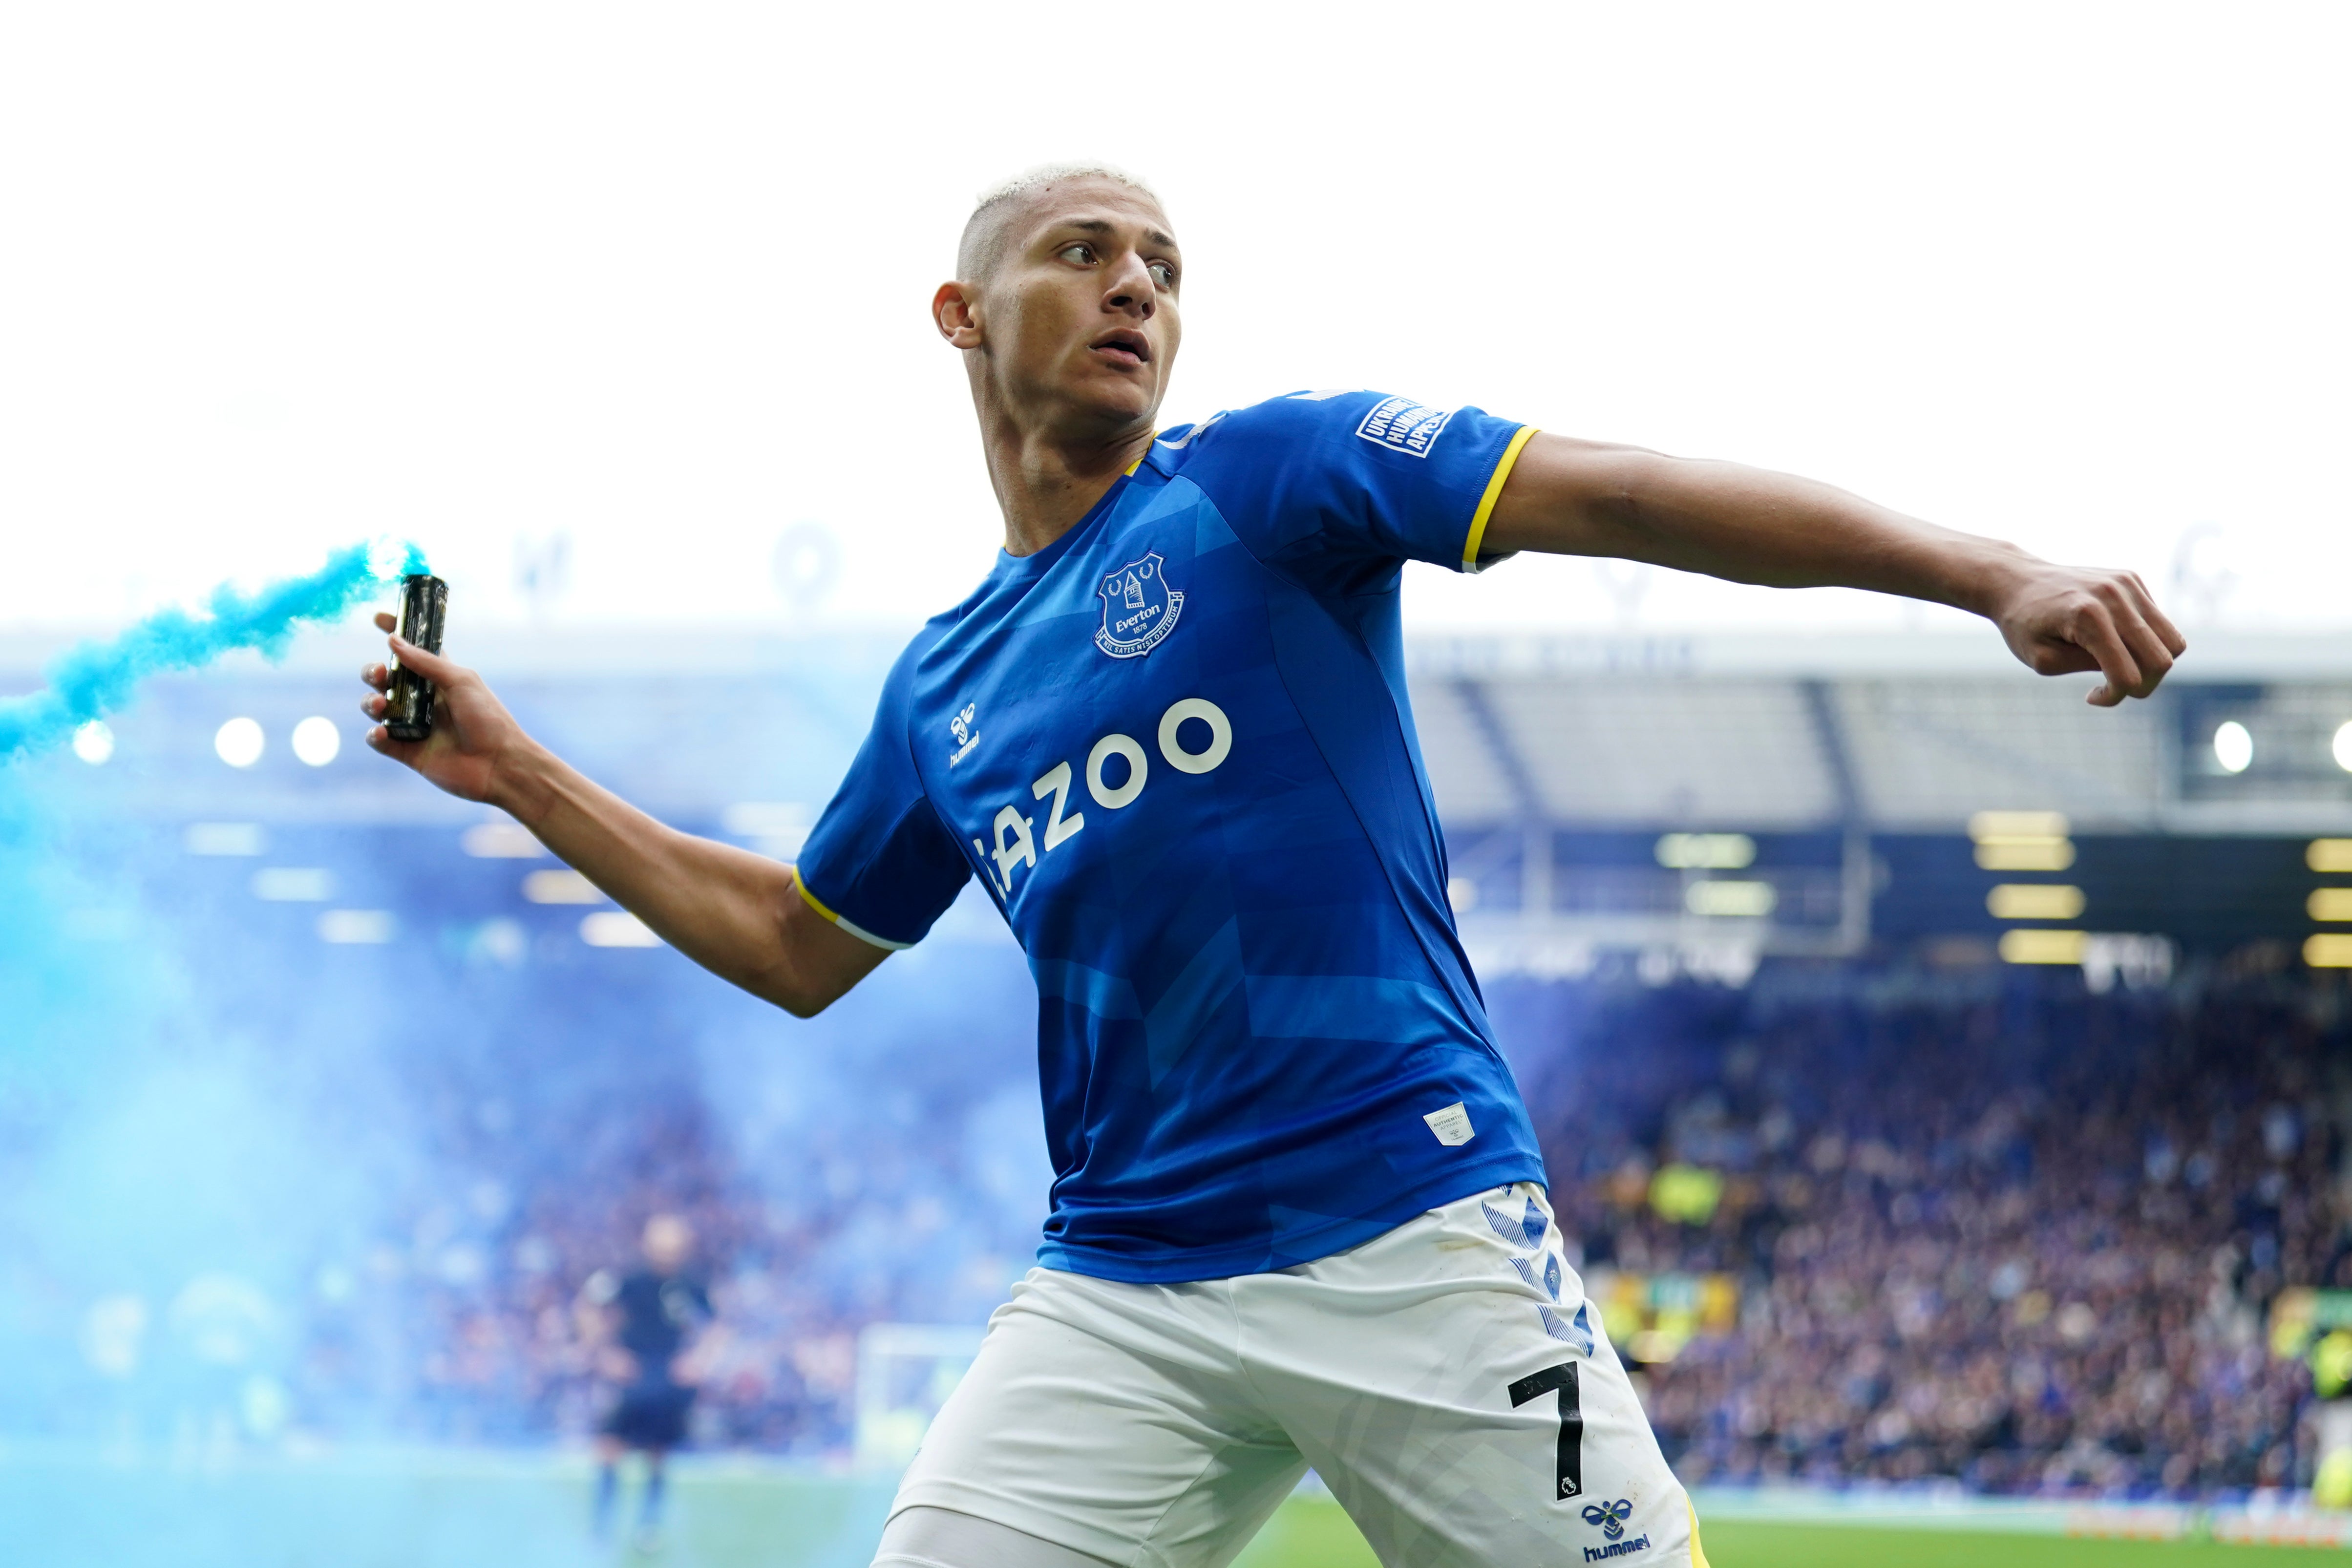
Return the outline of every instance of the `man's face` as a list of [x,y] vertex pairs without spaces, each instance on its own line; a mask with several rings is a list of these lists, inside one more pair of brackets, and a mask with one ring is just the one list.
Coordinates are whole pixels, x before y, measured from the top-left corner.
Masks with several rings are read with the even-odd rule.
[[691,1253],[693,1243],[692,1230],[678,1215],[656,1215],[646,1223],[641,1237],[642,1249],[648,1265],[657,1273],[671,1274],[682,1268]]
[[1116,182],[1084,178],[1051,186],[1029,198],[1009,222],[998,267],[981,283],[975,304],[985,374],[1016,420],[1041,427],[1075,425],[1112,430],[1151,421],[1160,402],[1181,337],[1178,300],[1181,279],[1181,257],[1165,216],[1148,195]]

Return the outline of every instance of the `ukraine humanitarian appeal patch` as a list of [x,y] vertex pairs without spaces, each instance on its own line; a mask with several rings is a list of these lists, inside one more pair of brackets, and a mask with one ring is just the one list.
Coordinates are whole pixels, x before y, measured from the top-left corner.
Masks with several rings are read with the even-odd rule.
[[1405,397],[1390,396],[1372,408],[1364,417],[1356,433],[1358,437],[1382,447],[1425,458],[1432,445],[1448,423],[1454,411],[1433,408]]
[[1163,560],[1155,551],[1104,577],[1097,593],[1104,602],[1103,625],[1094,637],[1099,649],[1114,658],[1129,658],[1147,654],[1174,628],[1186,597],[1166,583]]

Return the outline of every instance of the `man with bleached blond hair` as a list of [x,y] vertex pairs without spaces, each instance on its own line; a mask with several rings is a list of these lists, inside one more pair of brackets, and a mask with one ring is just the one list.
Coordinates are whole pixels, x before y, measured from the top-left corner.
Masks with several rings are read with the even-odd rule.
[[[1704,1564],[1695,1521],[1557,1235],[1533,1129],[1499,1052],[1446,900],[1445,855],[1402,672],[1399,584],[1407,559],[1475,573],[1522,551],[1625,558],[1773,586],[1843,584],[1955,605],[1990,618],[2019,658],[2042,673],[2098,670],[2097,705],[2148,695],[2185,645],[2133,574],[2054,566],[2010,545],[1932,527],[1803,479],[1538,432],[1517,421],[1364,389],[1305,390],[1162,430],[1157,416],[1179,346],[1183,258],[1160,201],[1130,175],[1088,164],[1034,171],[982,198],[931,313],[968,374],[1003,525],[1003,552],[971,595],[923,627],[889,674],[871,731],[793,869],[665,827],[590,783],[522,733],[476,674],[394,640],[395,655],[443,686],[443,721],[427,742],[370,742],[456,794],[501,805],[681,952],[796,1015],[811,1016],[916,941],[976,876],[1024,947],[1038,986],[1040,1068],[1055,1183],[1043,1245],[904,1479],[876,1562],[916,1568],[1209,1568],[1231,1560],[1311,1464],[1389,1565]],[[1321,314],[1302,289],[1299,339],[1377,328]]]

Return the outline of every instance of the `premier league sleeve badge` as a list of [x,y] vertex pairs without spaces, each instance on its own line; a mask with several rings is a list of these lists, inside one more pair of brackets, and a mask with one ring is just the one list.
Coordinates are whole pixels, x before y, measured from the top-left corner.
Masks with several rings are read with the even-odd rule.
[[1152,552],[1105,576],[1097,591],[1103,601],[1103,625],[1094,637],[1099,649],[1114,658],[1129,658],[1147,654],[1174,628],[1186,596],[1167,584],[1162,558]]

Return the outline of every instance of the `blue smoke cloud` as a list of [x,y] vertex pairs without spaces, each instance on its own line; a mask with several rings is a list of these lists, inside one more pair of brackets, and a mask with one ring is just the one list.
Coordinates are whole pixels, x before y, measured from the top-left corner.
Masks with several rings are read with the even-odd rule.
[[411,542],[401,545],[397,568],[379,567],[386,552],[362,542],[334,552],[319,572],[270,583],[249,595],[226,584],[212,593],[201,615],[173,606],[149,616],[112,639],[80,643],[51,661],[47,687],[27,695],[0,700],[0,763],[66,744],[79,727],[127,705],[140,681],[153,675],[200,668],[232,651],[250,648],[276,658],[298,630],[340,619],[395,576],[427,571],[423,551]]
[[[402,573],[427,569],[416,545],[360,543],[332,552],[318,571],[244,592],[224,585],[194,611],[173,607],[145,617],[113,638],[80,643],[50,662],[42,689],[0,700],[0,1430],[87,1428],[112,1395],[74,1351],[89,1301],[129,1303],[131,1340],[152,1341],[165,1331],[162,1313],[215,1258],[232,1263],[282,1300],[302,1261],[322,1250],[318,1234],[368,1213],[346,1133],[321,1133],[310,1085],[275,1041],[226,1024],[202,982],[204,915],[155,896],[141,872],[174,859],[173,829],[88,808],[75,762],[60,775],[47,758],[86,723],[131,705],[146,679],[196,668],[240,648],[278,657],[297,632],[346,616]],[[349,1071],[351,1050],[311,1051]]]
[[[575,1436],[587,1408],[537,1403],[531,1300],[563,1313],[588,1268],[626,1262],[643,1173],[748,1233],[726,1257],[729,1322],[775,1384],[779,1426],[743,1429],[760,1444],[837,1444],[850,1410],[833,1362],[795,1360],[875,1319],[978,1323],[1026,1262],[1051,1177],[1034,1089],[1034,990],[1010,941],[938,942],[901,957],[821,1021],[795,1024],[664,952],[598,952],[577,936],[578,910],[528,902],[520,879],[551,863],[469,857],[456,826],[269,816],[267,856],[331,877],[335,900],[394,916],[392,945],[328,945],[310,904],[268,901],[250,889],[258,862],[193,853],[182,829],[200,811],[268,816],[264,794],[348,784],[333,772],[218,773],[185,812],[176,790],[236,682],[171,676],[235,648],[278,651],[299,627],[362,609],[409,553],[352,548],[310,576],[164,615],[55,661],[47,690],[0,702],[0,1510],[12,1525],[7,1563],[247,1568],[346,1558],[394,1539],[408,1562],[574,1567],[588,1561],[587,1479],[571,1458],[534,1458],[530,1486],[478,1497],[473,1481],[420,1509],[406,1443],[544,1446],[557,1416]],[[680,716],[728,737],[707,759],[780,798],[819,798],[860,737],[880,667],[811,665],[690,690],[642,682],[582,705],[576,685],[517,679],[504,693],[537,734],[626,784],[646,734]],[[61,750],[80,724],[135,704],[197,710],[167,748],[132,721],[103,772]],[[835,1522],[785,1527],[810,1568],[865,1563],[878,1530],[887,1486]],[[506,1336],[495,1380],[465,1382],[467,1335],[487,1323]],[[276,710],[287,715],[350,693],[323,681]],[[337,764],[425,789],[366,753]],[[677,1511],[682,1538],[698,1527],[690,1465]]]
[[[299,1522],[318,1483],[295,1470],[283,1497],[252,1498],[250,1465],[283,1461],[282,1433],[321,1424],[296,1394],[318,1342],[310,1315],[317,1268],[383,1233],[420,1156],[372,1019],[319,1022],[319,993],[364,995],[351,964],[310,984],[282,957],[252,973],[255,943],[176,879],[158,889],[153,868],[179,864],[177,835],[165,826],[110,818],[74,798],[85,765],[66,755],[0,767],[0,1517],[8,1521],[5,1563],[44,1568],[100,1561],[128,1568],[289,1568],[325,1549],[331,1561],[364,1550],[339,1518]],[[582,1555],[489,1545],[503,1520],[459,1498],[433,1525],[457,1541],[441,1563],[479,1562],[474,1548],[525,1568],[579,1568]],[[344,1353],[365,1373],[375,1361],[419,1359],[398,1337],[407,1325],[365,1320],[343,1334]],[[222,967],[265,986],[289,1017],[222,996]],[[383,1510],[400,1486],[362,1485],[358,1510]],[[96,910],[119,923],[98,936],[75,922]],[[366,1434],[369,1410],[359,1409],[339,1429]],[[172,1487],[204,1466],[206,1484]]]

